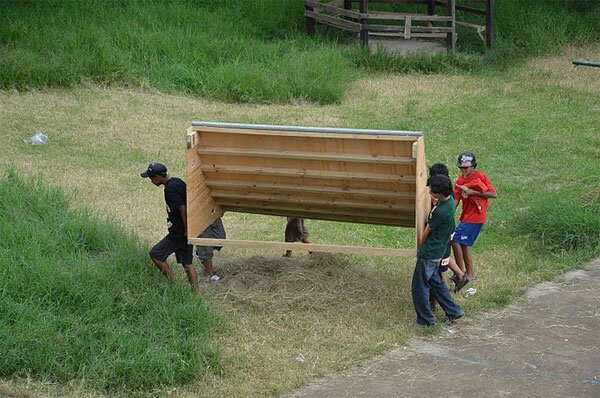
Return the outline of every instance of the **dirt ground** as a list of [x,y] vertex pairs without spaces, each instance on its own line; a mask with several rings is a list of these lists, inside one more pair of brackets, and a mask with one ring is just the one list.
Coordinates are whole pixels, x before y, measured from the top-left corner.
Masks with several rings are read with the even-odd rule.
[[581,270],[572,271],[553,281],[539,284],[506,308],[459,321],[452,325],[442,327],[440,332],[429,337],[412,339],[407,346],[392,350],[358,368],[317,381],[308,387],[289,394],[287,398],[310,397],[483,397],[600,397],[600,258]]

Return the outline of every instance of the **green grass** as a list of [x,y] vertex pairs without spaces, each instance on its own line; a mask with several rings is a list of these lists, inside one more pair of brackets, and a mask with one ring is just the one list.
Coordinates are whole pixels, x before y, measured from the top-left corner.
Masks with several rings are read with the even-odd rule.
[[[519,0],[496,1],[496,46],[490,51],[470,29],[459,28],[458,52],[450,55],[401,57],[382,52],[372,55],[357,46],[354,36],[319,28],[316,40],[308,39],[304,31],[303,0],[226,0],[212,1],[78,0],[60,1],[0,1],[0,88],[24,90],[42,87],[74,87],[88,81],[104,85],[151,87],[165,92],[182,93],[230,102],[273,103],[294,103],[306,101],[322,104],[338,103],[343,99],[346,88],[363,71],[446,73],[479,72],[505,68],[532,56],[548,53],[568,43],[590,43],[600,39],[600,6],[599,2],[554,0],[527,2],[526,6]],[[415,8],[372,4],[373,8],[394,8],[403,12]],[[463,15],[469,22],[482,22]],[[338,43],[355,44],[338,47]]]
[[[586,0],[497,1],[497,47],[488,51],[469,30],[460,30],[459,52],[452,55],[397,57],[381,52],[371,54],[350,44],[356,39],[320,29],[316,41],[304,37],[301,0],[111,1],[0,1],[0,89],[0,109],[0,136],[5,147],[0,164],[12,163],[26,175],[39,171],[54,184],[77,191],[75,202],[40,181],[22,178],[11,170],[0,184],[0,376],[19,386],[54,382],[70,391],[73,382],[87,392],[159,394],[174,390],[222,397],[263,396],[284,391],[356,363],[414,335],[410,326],[414,316],[409,291],[411,260],[337,255],[314,261],[302,253],[282,265],[280,254],[222,251],[215,265],[232,277],[209,305],[232,321],[217,345],[214,338],[223,323],[207,307],[206,296],[192,295],[184,279],[170,287],[152,265],[138,240],[85,208],[93,208],[117,218],[144,240],[154,240],[165,226],[155,207],[162,203],[161,192],[137,176],[151,160],[164,161],[176,175],[184,175],[183,132],[191,120],[203,120],[425,131],[427,161],[454,164],[458,153],[471,149],[498,189],[500,198],[492,201],[488,221],[475,249],[478,294],[473,301],[458,297],[468,314],[507,304],[528,285],[548,279],[600,255],[600,158],[598,90],[593,68],[570,69],[570,59],[562,58],[544,68],[538,64],[520,67],[527,58],[563,49],[565,44],[600,42],[600,3]],[[414,231],[309,220],[313,242],[410,247]],[[226,226],[231,237],[282,240],[283,220],[228,213]],[[51,137],[48,146],[28,147],[21,141],[40,128]],[[297,368],[294,358],[301,351],[319,358],[312,368]],[[245,105],[208,101],[197,96]],[[167,97],[147,88],[175,94]],[[405,78],[392,73],[418,73]],[[272,107],[252,103],[283,103]]]
[[192,294],[187,286],[161,284],[161,277],[147,259],[145,251],[134,237],[125,234],[112,223],[102,221],[84,209],[72,209],[68,199],[59,189],[49,187],[38,179],[24,179],[11,169],[0,182],[0,297],[0,377],[32,377],[38,380],[65,383],[75,380],[82,385],[105,391],[147,391],[189,383],[206,373],[219,373],[222,368],[220,351],[211,343],[211,337],[221,324],[218,317],[206,307],[203,296]]
[[[510,303],[527,287],[576,267],[600,254],[598,243],[600,180],[598,81],[595,68],[574,68],[570,63],[572,54],[595,54],[596,48],[566,48],[567,55],[536,60],[525,67],[491,75],[380,75],[359,80],[342,104],[327,106],[304,103],[274,106],[228,104],[140,90],[83,88],[16,93],[0,90],[0,105],[9,118],[0,118],[0,135],[5,146],[0,164],[13,163],[25,174],[41,173],[54,184],[76,192],[75,207],[91,207],[116,217],[145,241],[156,241],[164,230],[162,191],[138,176],[150,161],[159,160],[168,165],[174,176],[185,176],[183,132],[191,120],[417,130],[424,131],[428,164],[445,161],[454,180],[457,176],[456,155],[470,149],[478,156],[479,168],[490,176],[500,195],[490,206],[489,220],[474,249],[477,295],[472,298],[456,297],[469,316]],[[310,256],[299,252],[284,260],[281,253],[226,248],[215,258],[215,266],[228,277],[212,290],[208,305],[227,319],[227,329],[216,335],[222,358],[220,367],[198,368],[196,376],[175,389],[175,395],[208,395],[218,397],[266,396],[301,386],[318,377],[342,370],[414,336],[414,311],[409,293],[413,259],[358,256]],[[84,319],[107,310],[105,293],[122,301],[132,298],[158,297],[164,311],[149,312],[144,320],[158,329],[174,323],[163,318],[190,296],[182,270],[173,291],[163,289],[163,277],[151,266],[143,249],[116,257],[101,251],[115,241],[69,232],[67,241],[51,243],[60,253],[53,256],[32,246],[2,254],[10,266],[21,258],[55,258],[58,264],[67,264],[43,275],[59,275],[55,290],[76,286],[100,286],[92,293],[100,305],[81,306]],[[89,383],[86,392],[121,390],[140,382],[88,376],[90,365],[64,379],[35,372],[15,352],[52,352],[56,338],[79,333],[84,321],[59,324],[52,331],[43,323],[72,318],[68,315],[43,315],[42,328],[48,339],[36,346],[29,330],[15,332],[1,344],[21,344],[19,350],[2,349],[19,359],[4,374],[17,389],[51,380],[75,396],[68,382]],[[400,247],[411,247],[414,230],[308,220],[313,242]],[[283,240],[284,219],[226,212],[224,219],[229,238]],[[109,281],[89,283],[89,274],[80,273],[72,266],[90,261],[118,265]],[[26,146],[21,139],[42,128],[51,139],[46,146]],[[26,240],[31,231],[44,228],[6,227],[6,241]],[[74,310],[84,293],[77,291],[48,306]],[[18,283],[3,291],[3,297],[34,295]],[[37,280],[10,268],[0,280]],[[94,248],[73,256],[71,240]],[[89,335],[111,329],[98,322],[89,326]],[[305,352],[310,368],[296,363],[295,356]],[[66,362],[79,360],[78,351],[65,353]],[[43,219],[65,219],[47,210]],[[145,350],[132,352],[131,358],[145,358]],[[83,222],[74,230],[95,230]],[[159,336],[150,346],[164,347]],[[158,395],[172,390],[155,386]],[[173,364],[161,356],[162,367]],[[62,215],[62,206],[53,206],[53,210]],[[51,230],[62,231],[62,222]],[[100,347],[115,345],[106,340]],[[127,330],[120,323],[114,329]],[[43,368],[54,370],[52,362]]]

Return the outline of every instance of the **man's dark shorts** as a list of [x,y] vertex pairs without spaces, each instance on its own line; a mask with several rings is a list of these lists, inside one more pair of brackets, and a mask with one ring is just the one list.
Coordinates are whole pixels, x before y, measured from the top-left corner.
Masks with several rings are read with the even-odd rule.
[[[222,222],[221,218],[216,219],[199,237],[201,238],[205,238],[226,239],[226,234]],[[214,255],[214,251],[216,250],[220,251],[222,247],[220,246],[196,246],[196,254],[200,261],[204,261],[212,259]]]
[[175,253],[177,263],[184,265],[188,265],[192,264],[193,258],[193,246],[188,244],[186,240],[180,241],[171,240],[167,237],[165,237],[152,248],[149,253],[150,257],[164,262],[173,253]]

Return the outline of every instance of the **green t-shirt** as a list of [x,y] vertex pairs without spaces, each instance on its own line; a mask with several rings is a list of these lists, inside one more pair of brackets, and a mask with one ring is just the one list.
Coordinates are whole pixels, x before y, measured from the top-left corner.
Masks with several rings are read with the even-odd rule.
[[453,197],[451,195],[448,200],[444,202],[439,202],[431,211],[428,218],[428,225],[431,231],[429,235],[418,253],[418,258],[431,259],[438,259],[442,258],[450,241],[451,234],[454,232],[455,226],[454,216],[455,204]]

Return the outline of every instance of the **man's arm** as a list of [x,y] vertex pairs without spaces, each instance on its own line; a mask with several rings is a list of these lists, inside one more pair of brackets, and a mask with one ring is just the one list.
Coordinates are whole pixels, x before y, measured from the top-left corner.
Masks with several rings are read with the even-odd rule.
[[429,225],[426,225],[423,231],[423,233],[420,242],[419,242],[417,247],[417,251],[419,251],[427,239],[431,232]]
[[497,198],[497,194],[496,191],[490,191],[480,192],[470,188],[464,185],[459,186],[465,194],[469,197],[475,196],[476,197],[480,197],[484,198],[491,199]]
[[185,236],[188,236],[187,230],[188,232],[187,219],[187,209],[186,205],[183,205],[179,207],[179,210],[183,221],[184,227],[184,232]]

